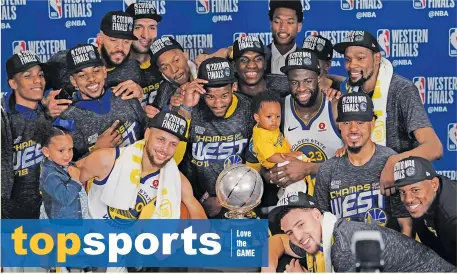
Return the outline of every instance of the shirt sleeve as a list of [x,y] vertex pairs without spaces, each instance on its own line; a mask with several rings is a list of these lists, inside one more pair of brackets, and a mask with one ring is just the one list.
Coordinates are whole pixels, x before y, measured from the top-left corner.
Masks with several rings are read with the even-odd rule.
[[426,113],[423,105],[420,98],[419,92],[414,85],[411,85],[406,87],[400,92],[396,95],[399,97],[400,103],[401,112],[404,120],[405,127],[409,135],[412,137],[415,130],[422,128],[432,127],[429,119]]
[[265,168],[269,169],[274,167],[275,163],[268,162],[267,159],[272,156],[277,152],[275,148],[274,143],[273,133],[269,131],[265,130],[259,130],[254,129],[253,137],[254,147],[254,151],[256,154],[259,161]]
[[331,212],[331,208],[329,198],[330,171],[329,165],[324,163],[319,167],[318,172],[316,178],[314,193],[314,196],[317,203],[318,207],[321,211]]
[[64,205],[69,205],[78,197],[80,192],[82,188],[81,184],[77,182],[72,180],[64,181],[56,175],[52,174],[46,177],[43,186],[43,190],[55,200]]

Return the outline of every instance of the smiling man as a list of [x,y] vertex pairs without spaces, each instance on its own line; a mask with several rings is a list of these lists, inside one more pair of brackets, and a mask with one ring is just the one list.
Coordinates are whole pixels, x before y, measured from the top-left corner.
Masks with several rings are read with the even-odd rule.
[[187,118],[191,118],[187,150],[182,163],[183,172],[192,184],[209,217],[216,218],[222,209],[217,200],[215,187],[217,178],[222,170],[232,164],[240,164],[245,162],[245,157],[254,124],[250,100],[243,95],[235,92],[236,86],[233,68],[226,59],[217,57],[206,59],[199,67],[199,77],[184,89],[184,100],[181,111]]
[[[457,269],[436,254],[436,253],[420,243],[393,230],[376,225],[348,221],[344,219],[337,220],[335,216],[328,212],[323,212],[317,208],[316,204],[311,197],[301,192],[292,192],[283,196],[276,207],[269,215],[270,222],[284,231],[286,235],[276,235],[270,238],[269,243],[278,239],[282,242],[280,250],[269,249],[269,266],[262,268],[262,272],[275,272],[276,268],[278,255],[282,255],[284,252],[298,259],[303,257],[307,257],[307,265],[301,265],[299,260],[294,260],[286,267],[286,271],[291,273],[302,272],[355,272],[356,266],[356,259],[351,249],[352,238],[355,232],[371,230],[380,233],[385,246],[380,258],[384,261],[384,268],[381,272],[453,272]],[[314,256],[323,252],[323,264],[317,265]],[[286,238],[281,241],[280,237]]]
[[398,162],[394,168],[395,187],[399,189],[401,200],[414,220],[414,228],[417,232],[422,243],[428,246],[449,262],[456,265],[456,259],[457,205],[456,201],[457,193],[457,182],[453,181],[448,178],[437,174],[434,168],[428,160],[418,157],[408,157]]
[[288,54],[296,50],[296,35],[301,31],[303,18],[303,8],[300,0],[281,1],[279,0],[271,0],[269,6],[269,16],[273,42],[268,47],[271,51],[271,57],[267,63],[267,73],[278,74],[284,73],[280,70],[284,65]]
[[157,38],[158,29],[158,25],[162,20],[162,16],[158,14],[151,2],[138,2],[130,5],[126,10],[127,13],[134,18],[133,34],[139,39],[135,41],[134,40],[131,46],[130,59],[134,59],[140,63],[141,72],[142,72],[140,85],[143,89],[143,99],[142,104],[143,108],[147,104],[152,104],[160,84],[163,79],[157,67],[151,64],[150,59],[150,47],[155,39]]

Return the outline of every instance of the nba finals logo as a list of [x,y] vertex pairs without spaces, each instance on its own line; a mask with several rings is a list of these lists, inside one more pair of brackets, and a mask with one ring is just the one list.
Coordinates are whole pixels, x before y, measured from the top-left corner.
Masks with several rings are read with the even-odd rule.
[[457,151],[457,123],[452,123],[448,124],[448,138],[447,144],[449,152],[450,151]]
[[426,7],[426,0],[413,0],[413,5],[414,9],[425,9]]
[[344,10],[353,10],[354,8],[354,1],[356,0],[341,0],[341,9]]
[[387,29],[379,29],[377,32],[377,39],[379,44],[381,48],[381,52],[382,56],[387,58],[388,57],[391,55],[390,50],[391,52],[391,47],[390,42],[391,38],[390,31]]
[[417,88],[419,92],[422,103],[425,104],[425,86],[426,82],[425,77],[421,77],[423,76],[419,77],[415,77],[413,78],[413,82]]
[[22,40],[18,41],[13,41],[12,45],[13,53],[14,54],[21,53],[19,52],[26,51],[26,42]]
[[245,37],[248,35],[244,32],[237,32],[233,34],[233,41],[236,41],[238,38]]
[[196,0],[196,10],[198,14],[208,14],[210,11],[210,4],[209,0]]
[[309,30],[305,32],[305,38],[309,36],[317,36],[319,35],[318,31],[314,30]]
[[457,57],[457,28],[453,28],[449,29],[449,56],[453,57]]
[[49,16],[50,19],[61,19],[63,14],[62,7],[62,0],[48,0],[48,4]]

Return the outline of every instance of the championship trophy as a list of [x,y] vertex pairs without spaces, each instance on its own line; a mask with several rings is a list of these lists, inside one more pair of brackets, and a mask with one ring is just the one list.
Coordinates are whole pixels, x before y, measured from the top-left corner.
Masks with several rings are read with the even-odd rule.
[[225,213],[225,217],[229,219],[250,219],[255,218],[256,214],[252,211],[256,206],[260,204],[264,189],[263,181],[259,173],[255,170],[243,164],[234,164],[224,169],[218,176],[216,184],[216,193],[219,203],[229,211]]

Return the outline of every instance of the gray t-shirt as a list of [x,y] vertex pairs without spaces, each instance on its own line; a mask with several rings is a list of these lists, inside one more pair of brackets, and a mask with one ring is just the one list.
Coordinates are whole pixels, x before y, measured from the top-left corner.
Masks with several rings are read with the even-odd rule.
[[376,145],[375,153],[369,161],[362,166],[356,166],[352,165],[347,156],[331,158],[322,164],[318,170],[314,195],[319,208],[324,211],[331,212],[339,218],[346,218],[349,220],[371,223],[377,221],[377,223],[383,226],[395,227],[396,220],[392,218],[409,216],[401,201],[398,193],[391,197],[386,197],[381,194],[379,179],[382,171],[388,158],[392,155],[396,154],[392,149],[382,146]]
[[387,133],[386,146],[399,153],[411,150],[420,145],[414,136],[414,131],[421,128],[432,127],[423,105],[421,101],[419,93],[416,86],[410,81],[405,78],[394,73],[390,84],[387,102],[386,135]]
[[353,235],[356,231],[371,230],[379,231],[385,246],[381,256],[385,263],[384,272],[456,272],[456,267],[447,262],[428,247],[398,232],[375,225],[356,222],[349,222],[341,219],[336,222],[334,229],[334,243],[331,249],[331,256],[332,262],[335,272],[355,272],[355,257],[351,251],[351,243]]

